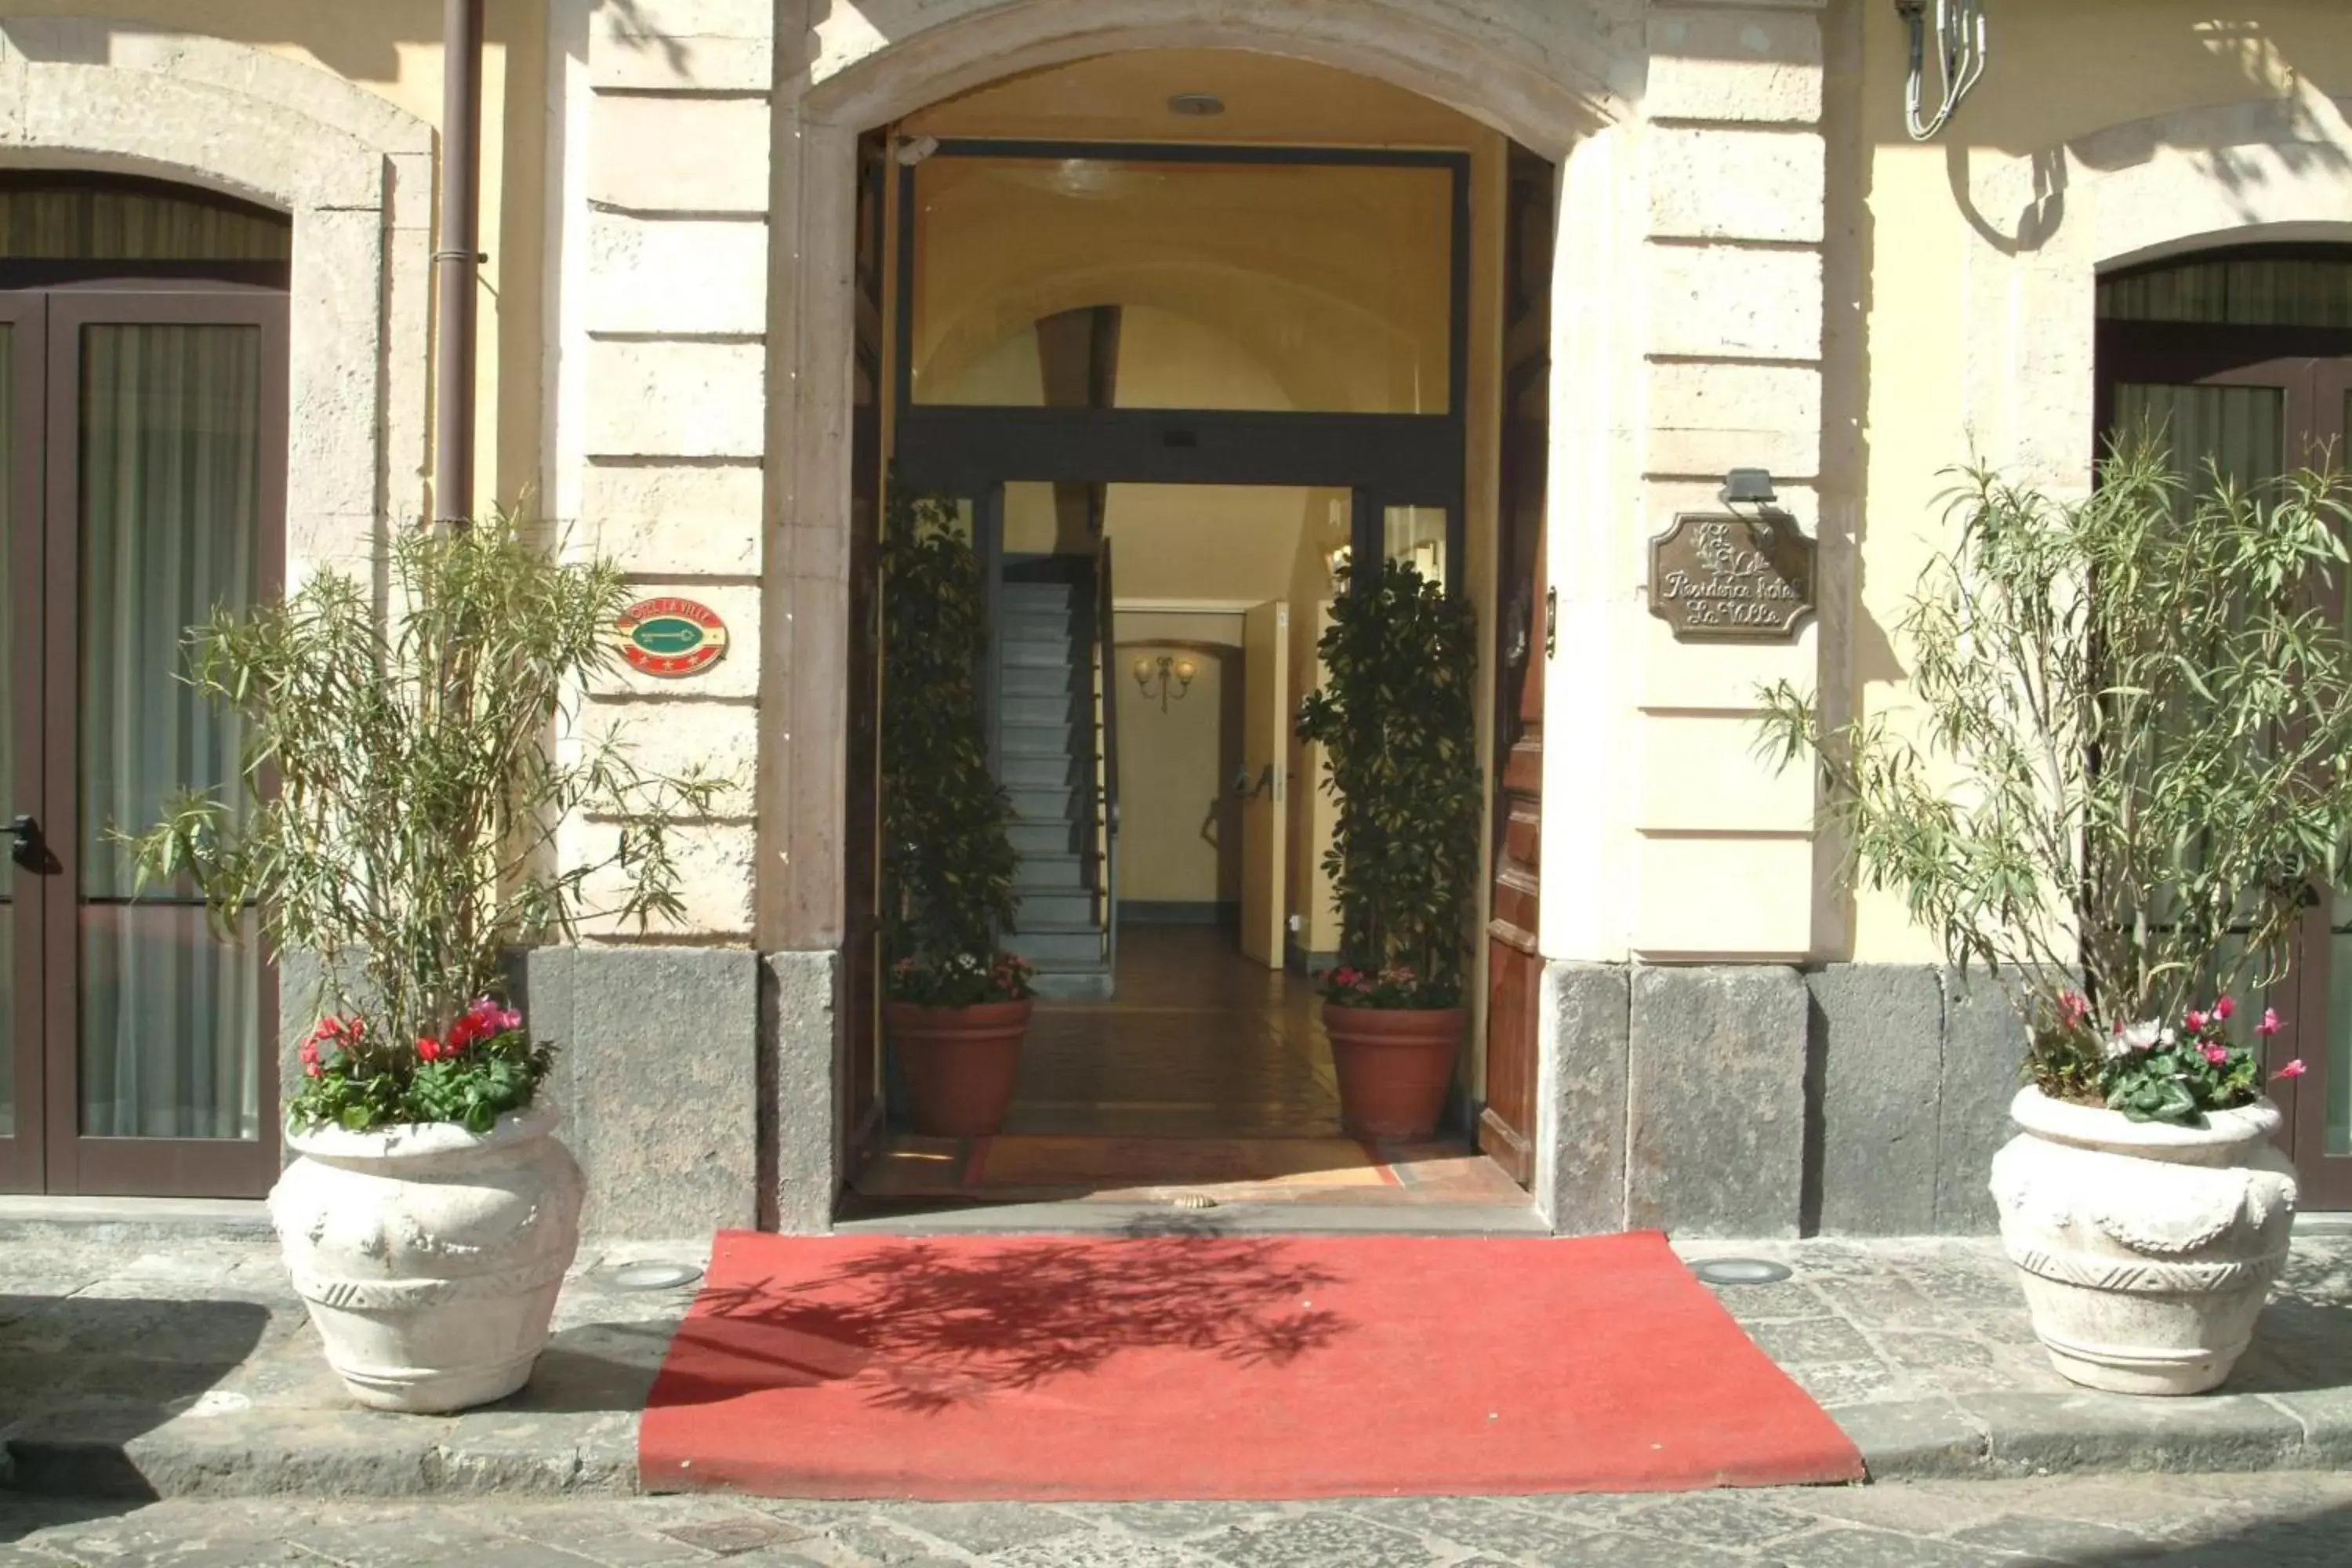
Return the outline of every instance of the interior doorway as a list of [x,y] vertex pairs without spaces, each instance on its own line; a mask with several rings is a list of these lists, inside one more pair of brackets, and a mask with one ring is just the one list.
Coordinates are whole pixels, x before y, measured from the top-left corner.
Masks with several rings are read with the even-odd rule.
[[[1397,90],[1301,62],[1202,52],[1082,61],[988,89],[868,141],[862,186],[861,411],[879,431],[872,484],[946,500],[969,529],[990,598],[992,638],[982,681],[992,765],[1013,799],[1021,907],[1004,944],[1038,966],[1040,999],[1010,1122],[985,1148],[937,1148],[890,1127],[890,1057],[874,1020],[869,898],[853,892],[851,1068],[854,1183],[867,1200],[1149,1195],[1177,1186],[1265,1200],[1526,1204],[1525,1181],[1477,1148],[1492,1038],[1469,1041],[1444,1130],[1429,1148],[1373,1150],[1344,1138],[1314,980],[1340,945],[1324,858],[1336,809],[1294,727],[1346,563],[1402,556],[1489,613],[1534,613],[1496,546],[1499,414],[1472,378],[1500,376],[1501,194],[1480,228],[1476,181],[1503,173],[1512,150],[1495,135]],[[1106,108],[1163,76],[1325,101],[1359,141],[1274,143],[1153,124],[1150,140],[1039,135],[1068,113],[1099,133]],[[1420,136],[1378,136],[1374,122],[1403,100]],[[1532,1020],[1502,1048],[1533,1058]],[[1483,1002],[1483,952],[1464,977]],[[1486,932],[1486,889],[1465,937]]]

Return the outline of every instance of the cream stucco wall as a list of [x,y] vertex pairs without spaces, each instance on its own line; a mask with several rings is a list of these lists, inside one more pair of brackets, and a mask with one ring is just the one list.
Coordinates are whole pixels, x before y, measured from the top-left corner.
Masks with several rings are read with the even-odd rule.
[[[1938,503],[1951,465],[1979,458],[2061,491],[2087,485],[2092,447],[2092,284],[2099,270],[2164,249],[2273,237],[2352,238],[2352,139],[2344,110],[2352,92],[2352,24],[2331,0],[2273,0],[2216,11],[2185,0],[2081,0],[1995,10],[1991,69],[1938,142],[1915,146],[1901,131],[1903,41],[1890,8],[1863,6],[1855,72],[1846,78],[1858,139],[1854,313],[1869,363],[1866,384],[1855,389],[1853,471],[1839,480],[1861,498],[1858,604],[1852,621],[1848,688],[1857,712],[1901,711],[1901,665],[1888,637],[1924,562],[1945,536]],[[1864,895],[1844,922],[1824,921],[1824,953],[1880,961],[1924,959],[1935,950],[1893,899]]]

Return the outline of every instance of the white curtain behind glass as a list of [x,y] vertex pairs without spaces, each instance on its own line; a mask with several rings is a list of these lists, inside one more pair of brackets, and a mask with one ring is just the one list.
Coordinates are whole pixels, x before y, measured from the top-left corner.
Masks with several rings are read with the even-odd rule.
[[238,795],[242,727],[179,681],[184,631],[219,607],[248,605],[257,579],[262,343],[257,328],[225,325],[129,325],[85,327],[81,400],[80,1002],[82,1125],[86,1135],[251,1139],[259,1135],[259,960],[252,942],[226,948],[209,936],[201,907],[171,900],[189,889],[158,889],[133,904],[133,876],[105,832],[152,824],[172,791],[184,784]]

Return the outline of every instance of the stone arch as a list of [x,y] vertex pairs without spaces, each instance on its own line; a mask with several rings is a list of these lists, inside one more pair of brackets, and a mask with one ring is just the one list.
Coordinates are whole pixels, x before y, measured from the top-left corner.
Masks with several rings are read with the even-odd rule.
[[421,512],[425,449],[426,321],[434,134],[429,127],[364,89],[318,68],[220,38],[98,18],[43,17],[0,20],[0,165],[67,167],[143,174],[242,197],[289,215],[294,227],[289,296],[289,440],[286,522],[289,574],[325,559],[363,560],[394,513]]
[[[1568,169],[1571,152],[1616,140],[1598,134],[1632,120],[1646,66],[1639,9],[1567,0],[865,0],[830,7],[805,39],[779,39],[807,63],[780,80],[774,115],[768,559],[763,585],[760,865],[782,871],[759,879],[755,940],[761,948],[830,949],[840,942],[847,629],[851,317],[853,168],[857,134],[993,80],[1089,56],[1152,48],[1234,48],[1291,56],[1377,79],[1450,107],[1562,163],[1565,190],[1618,211],[1633,166],[1603,153],[1580,177]],[[1561,249],[1555,291],[1610,298],[1622,283],[1622,248],[1612,226],[1609,241]],[[1608,323],[1556,321],[1555,378],[1585,374],[1620,350]],[[1606,437],[1608,411],[1597,408],[1587,437],[1555,435],[1555,458]],[[1606,464],[1568,465],[1602,485]],[[1556,509],[1582,504],[1564,485],[1553,496]]]
[[2122,268],[2220,246],[2285,239],[2352,241],[2352,125],[2344,102],[2307,89],[2297,96],[2187,109],[2105,129],[2005,163],[1978,183],[1975,195],[2002,260],[1980,270],[1971,307],[1997,329],[1973,361],[1969,387],[1982,454],[2026,479],[2063,490],[2088,486],[2095,384],[2095,294],[2099,276]]
[[1555,159],[1594,127],[1626,118],[1624,84],[1638,76],[1639,63],[1612,55],[1599,26],[1579,20],[1580,7],[1543,0],[1472,7],[1447,0],[1369,0],[1345,6],[1321,0],[1262,0],[1240,8],[1224,0],[1099,0],[1080,7],[1053,0],[868,0],[816,28],[816,47],[805,73],[784,89],[801,119],[865,130],[985,83],[1092,55],[1156,48],[1234,48],[1294,56],[1385,81],[1446,105]]

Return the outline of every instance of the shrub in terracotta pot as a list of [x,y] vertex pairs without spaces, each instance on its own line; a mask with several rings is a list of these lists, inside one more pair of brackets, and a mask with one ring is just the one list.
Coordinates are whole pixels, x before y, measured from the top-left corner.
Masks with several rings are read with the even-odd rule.
[[991,770],[978,677],[988,653],[988,626],[981,574],[970,538],[945,502],[901,493],[890,507],[882,552],[883,686],[880,747],[886,1018],[906,1086],[908,1120],[917,1131],[937,1136],[983,1137],[1000,1131],[1011,1103],[1032,1008],[1029,965],[997,944],[1016,911],[1011,801]]
[[2304,1069],[2273,1010],[2232,998],[2280,984],[2310,903],[2352,870],[2352,646],[2329,606],[2343,602],[2347,513],[2336,476],[2302,472],[2249,489],[2213,471],[2187,476],[2143,438],[2113,453],[2088,499],[2060,502],[1975,471],[1955,498],[1955,546],[1932,563],[1897,628],[1911,679],[1901,728],[1884,711],[1824,731],[1813,708],[1784,685],[1766,691],[1769,743],[1785,759],[1809,750],[1820,760],[1829,813],[1860,886],[1897,893],[1961,966],[1981,963],[2007,979],[2022,1009],[2024,1082],[2011,1109],[2021,1132],[1994,1160],[1990,1178],[2007,1252],[2019,1269],[2039,1335],[2062,1374],[2095,1387],[2136,1393],[2196,1393],[2225,1380],[2286,1257],[2296,1190],[2290,1165],[2268,1142],[2282,1123],[2265,1082],[2290,1098]]
[[1387,562],[1360,583],[1349,570],[1318,649],[1328,681],[1304,700],[1297,733],[1326,747],[1326,785],[1338,802],[1333,841],[1326,859],[1341,920],[1339,963],[1325,974],[1323,1018],[1331,1043],[1345,1127],[1351,1136],[1382,1142],[1430,1138],[1442,1116],[1466,1022],[1463,994],[1469,903],[1479,865],[1482,783],[1475,754],[1475,613],[1407,562]]
[[[617,656],[616,624],[630,590],[609,563],[559,561],[509,517],[457,531],[406,531],[390,544],[391,610],[379,610],[373,583],[321,568],[284,604],[218,618],[190,632],[186,679],[243,722],[247,785],[236,799],[184,795],[130,846],[142,879],[199,889],[225,941],[252,914],[271,951],[315,952],[321,976],[286,1124],[292,1160],[268,1199],[290,1273],[333,1367],[360,1403],[398,1411],[446,1412],[505,1396],[528,1380],[577,1243],[583,1182],[539,1093],[553,1053],[499,997],[513,946],[563,938],[584,914],[638,920],[680,911],[667,829],[675,816],[707,814],[723,785],[698,775],[665,778],[635,768],[620,736],[575,733],[579,692]],[[619,828],[608,852],[558,859],[558,832],[592,812]]]

